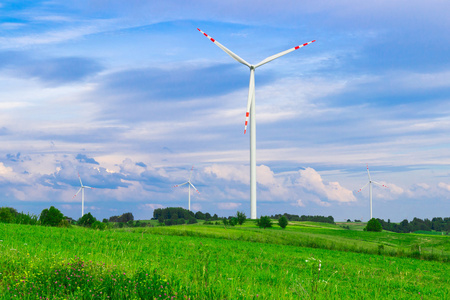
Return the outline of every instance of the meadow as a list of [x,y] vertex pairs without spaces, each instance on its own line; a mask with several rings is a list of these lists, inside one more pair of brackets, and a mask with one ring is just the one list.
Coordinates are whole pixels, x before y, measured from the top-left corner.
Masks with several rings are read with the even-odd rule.
[[[278,228],[258,229],[250,221],[243,226],[227,227],[216,225],[187,225],[164,227],[127,228],[101,231],[78,227],[62,228],[9,224],[0,224],[0,299],[352,299],[449,299],[450,293],[449,236],[443,236],[365,232],[346,230],[334,225],[305,222],[291,223],[284,231]],[[407,253],[417,253],[415,258]]]

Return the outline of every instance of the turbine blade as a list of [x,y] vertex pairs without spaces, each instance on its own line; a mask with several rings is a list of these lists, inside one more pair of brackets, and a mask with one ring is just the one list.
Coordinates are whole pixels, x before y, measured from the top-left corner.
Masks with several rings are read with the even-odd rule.
[[254,98],[255,90],[255,79],[254,72],[255,72],[254,68],[250,68],[250,78],[249,87],[248,98],[246,114],[245,123],[244,134],[246,134],[248,124],[249,114],[253,98]]
[[187,182],[173,186],[175,187],[179,187],[189,183],[190,182]]
[[301,48],[312,43],[316,41],[317,40],[313,40],[313,41],[308,42],[279,53],[271,56],[267,58],[255,65],[255,69],[256,68],[269,62],[275,59],[285,55],[296,50]]
[[357,191],[357,193],[361,192],[370,182],[371,181],[368,182],[361,188]]
[[369,169],[368,164],[366,164],[367,170],[369,181],[371,181],[371,179]]
[[372,181],[372,183],[376,184],[382,187],[389,188],[387,186],[378,182]]
[[75,195],[74,195],[72,199],[74,199],[79,193],[82,189],[81,187]]
[[189,181],[190,181],[194,167],[193,165],[190,172]]
[[214,39],[198,28],[197,28],[201,33],[214,43],[225,52],[234,59],[239,62],[249,67],[251,67],[251,65],[243,59],[241,58],[237,55]]
[[188,183],[195,189],[198,194],[199,192],[197,188],[195,188],[195,187],[191,182]]
[[80,175],[78,172],[79,182],[80,180],[80,185],[83,186]]
[[84,188],[95,189],[94,187],[84,186],[83,185]]

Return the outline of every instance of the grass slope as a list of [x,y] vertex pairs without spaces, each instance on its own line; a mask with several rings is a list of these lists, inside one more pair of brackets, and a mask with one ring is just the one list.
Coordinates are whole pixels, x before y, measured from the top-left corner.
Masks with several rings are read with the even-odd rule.
[[[450,264],[433,261],[313,248],[308,248],[285,244],[283,239],[316,238],[327,243],[334,237],[338,243],[345,243],[352,239],[345,230],[321,225],[315,227],[310,224],[290,226],[284,231],[275,228],[263,230],[254,228],[249,224],[240,228],[227,229],[219,226],[196,225],[123,230],[97,231],[75,227],[70,229],[7,224],[0,224],[0,299],[38,299],[43,296],[52,299],[190,299],[397,299],[446,299],[450,297]],[[353,236],[356,244],[372,243],[379,238],[373,236],[366,241],[360,236]],[[418,237],[409,240],[416,243]],[[379,233],[382,238],[385,233]]]

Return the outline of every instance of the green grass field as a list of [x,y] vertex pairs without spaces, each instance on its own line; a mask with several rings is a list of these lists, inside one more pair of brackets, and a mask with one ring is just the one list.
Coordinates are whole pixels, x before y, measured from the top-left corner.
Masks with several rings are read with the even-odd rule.
[[143,228],[128,228],[100,231],[76,227],[60,228],[7,224],[0,224],[0,299],[7,299],[140,299],[363,299],[450,299],[449,237],[417,234],[376,233],[346,230],[334,225],[308,222],[291,223],[284,231],[276,226],[272,229],[258,229],[251,221],[244,225],[231,228],[215,225],[198,225]]

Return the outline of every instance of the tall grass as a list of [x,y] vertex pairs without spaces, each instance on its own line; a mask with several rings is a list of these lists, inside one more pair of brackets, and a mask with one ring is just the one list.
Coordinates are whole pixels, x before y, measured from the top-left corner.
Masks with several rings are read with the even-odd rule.
[[[384,255],[389,256],[418,258],[426,260],[432,260],[446,262],[450,262],[450,239],[448,236],[427,238],[423,238],[423,236],[382,232],[382,233],[341,230],[336,226],[328,228],[294,227],[289,230],[273,229],[260,229],[252,227],[240,227],[206,226],[196,225],[194,226],[179,226],[127,229],[136,232],[142,232],[159,235],[190,236],[252,242],[266,243],[332,250],[349,252]],[[417,250],[410,248],[415,245],[421,245],[420,255],[417,255]]]
[[[43,296],[52,299],[159,299],[165,297],[200,299],[316,299],[345,298],[402,299],[411,298],[444,299],[450,297],[449,282],[450,265],[422,260],[309,248],[277,244],[192,236],[155,235],[137,231],[133,232],[113,230],[109,231],[95,231],[82,228],[51,228],[0,223],[0,294],[3,300],[19,296],[23,299],[38,299]],[[271,232],[261,230],[259,239]],[[76,280],[77,289],[72,282],[73,278],[85,278]],[[236,230],[231,235],[241,233]]]

